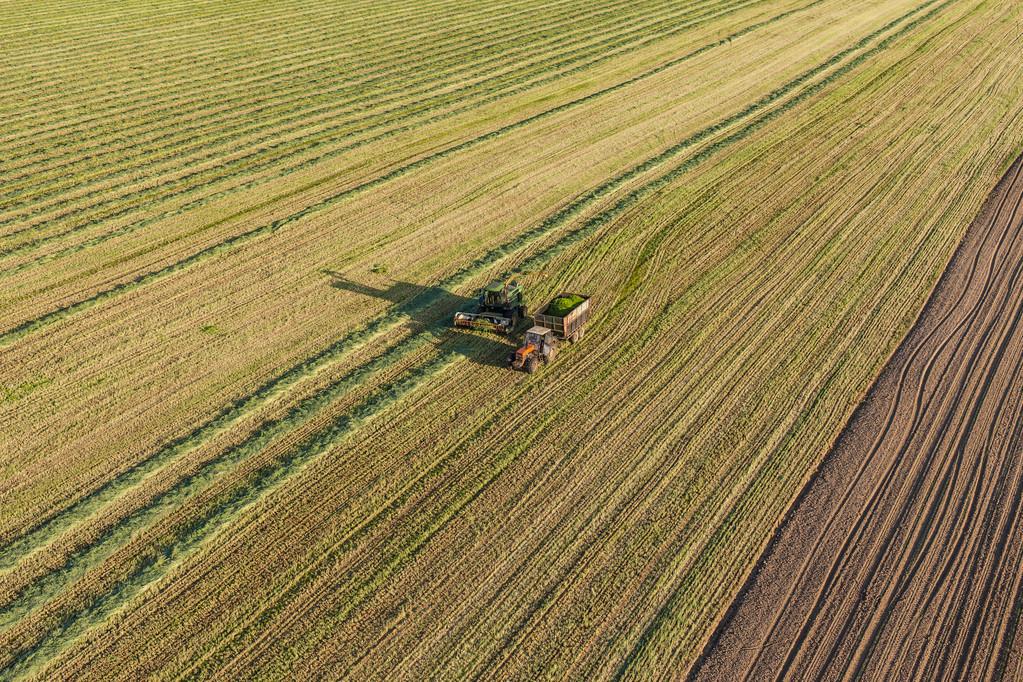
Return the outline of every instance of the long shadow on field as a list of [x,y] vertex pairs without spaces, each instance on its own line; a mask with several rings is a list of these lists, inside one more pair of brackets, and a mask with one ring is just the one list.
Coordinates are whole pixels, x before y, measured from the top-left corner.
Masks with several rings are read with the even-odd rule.
[[419,285],[414,283],[392,280],[385,289],[351,280],[342,273],[326,269],[321,271],[330,278],[330,286],[338,290],[385,300],[393,303],[396,311],[409,317],[413,331],[443,331],[447,327],[450,338],[448,346],[474,363],[485,366],[507,368],[507,356],[514,350],[524,328],[525,322],[507,336],[492,332],[459,329],[453,328],[452,319],[456,311],[471,311],[475,309],[477,299],[458,295],[440,287]]

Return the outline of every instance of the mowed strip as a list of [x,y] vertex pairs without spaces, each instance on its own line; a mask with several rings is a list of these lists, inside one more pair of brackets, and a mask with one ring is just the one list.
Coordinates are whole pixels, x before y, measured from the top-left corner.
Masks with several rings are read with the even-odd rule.
[[[343,454],[321,458],[233,524],[197,558],[180,564],[189,574],[165,583],[167,601],[133,600],[117,631],[102,628],[49,673],[70,674],[130,657],[146,672],[172,661],[187,673],[195,651],[207,651],[199,670],[286,672],[299,660],[311,670],[428,671],[450,664],[482,670],[537,672],[529,666],[604,666],[613,671],[625,659],[639,666],[644,656],[626,657],[606,640],[590,649],[605,656],[574,659],[594,626],[574,616],[616,606],[612,617],[655,627],[650,637],[636,631],[626,645],[670,638],[683,662],[699,637],[701,618],[686,619],[687,630],[658,631],[660,612],[688,577],[728,566],[731,549],[705,539],[746,486],[737,482],[765,441],[819,452],[845,417],[847,386],[834,384],[835,367],[846,367],[852,385],[865,385],[882,358],[875,353],[844,366],[851,348],[892,344],[891,321],[910,318],[924,291],[905,297],[905,284],[940,269],[963,208],[934,215],[914,245],[911,216],[929,216],[933,205],[915,202],[903,183],[938,200],[949,196],[928,172],[936,157],[966,165],[974,196],[993,165],[957,151],[992,145],[982,159],[1001,157],[1010,143],[984,137],[979,112],[1018,122],[1007,96],[998,115],[959,88],[911,90],[950,106],[913,107],[923,122],[937,110],[951,117],[949,131],[972,138],[931,139],[923,150],[910,121],[873,136],[849,135],[873,116],[887,121],[906,101],[902,78],[911,73],[922,86],[948,65],[926,39],[995,52],[1005,42],[966,40],[991,15],[976,3],[914,28],[924,34],[836,92],[791,124],[773,126],[720,168],[704,167],[698,192],[679,186],[600,228],[546,265],[562,285],[605,293],[607,307],[586,342],[536,381],[507,384],[508,376],[466,361],[428,382],[412,408],[389,416],[390,424],[343,450],[366,463],[361,468]],[[436,615],[479,605],[496,621],[467,639],[437,645]],[[815,391],[806,381],[825,387],[835,406],[827,423],[789,444],[789,432]],[[830,156],[777,167],[777,160],[808,140],[830,149]],[[745,502],[756,508],[780,495],[774,471],[756,471],[768,482]],[[573,414],[590,415],[594,436],[579,439],[577,430],[558,431],[553,425]],[[449,581],[444,576],[486,575],[503,571],[485,584],[497,597],[472,599],[473,580]],[[893,212],[902,228],[864,241],[862,231]],[[731,583],[698,583],[684,594],[709,600]],[[657,557],[634,588],[622,580],[650,558],[649,546]],[[635,439],[604,449],[602,438],[624,437],[621,424],[635,424]],[[983,92],[1003,80],[983,71],[968,92]],[[834,209],[818,215],[806,194],[834,200]],[[604,493],[619,490],[610,475],[624,476],[628,484],[608,507]],[[265,591],[236,601],[223,593],[255,586]],[[353,472],[362,470],[379,492],[352,483]],[[672,569],[677,558],[690,559],[703,542],[707,556]],[[851,208],[841,190],[850,185],[863,191]],[[726,433],[714,428],[724,413],[736,417]],[[646,461],[645,436],[663,461]],[[585,539],[559,520],[592,529]],[[502,554],[508,542],[525,540],[518,553]],[[478,358],[499,356],[500,349],[476,348]],[[756,352],[783,342],[791,353]],[[748,539],[737,550],[750,557],[757,542]],[[167,631],[193,642],[184,652]],[[898,148],[901,164],[877,153]],[[876,113],[864,113],[863,101],[880,101]],[[251,552],[260,562],[237,561],[239,552]],[[166,642],[167,659],[147,647]],[[795,460],[792,487],[806,466]],[[445,586],[404,590],[418,581]],[[740,173],[760,164],[774,173]],[[300,560],[282,547],[308,550]],[[488,506],[496,494],[509,508]],[[695,406],[708,409],[674,421]],[[764,305],[780,298],[800,305]],[[848,331],[853,320],[866,339]],[[481,410],[475,395],[491,396]],[[389,490],[389,476],[405,479]]]
[[[224,98],[213,98],[202,106],[206,93],[200,93],[196,117],[173,108],[174,119],[154,135],[118,130],[115,140],[83,140],[66,151],[73,163],[54,156],[45,166],[20,166],[10,174],[14,189],[21,182],[31,183],[28,197],[3,201],[12,212],[0,224],[16,224],[7,237],[30,231],[38,223],[63,222],[100,206],[124,204],[123,188],[130,186],[146,200],[153,194],[151,184],[166,185],[171,178],[163,174],[215,160],[228,167],[226,156],[249,150],[244,159],[285,146],[298,130],[305,134],[345,131],[347,123],[371,120],[374,108],[392,119],[400,112],[407,118],[422,109],[459,101],[474,93],[487,93],[582,59],[681,23],[688,16],[701,16],[700,4],[667,10],[653,6],[634,17],[621,16],[612,31],[609,22],[621,9],[613,7],[580,15],[579,8],[562,9],[538,24],[539,17],[516,18],[515,31],[495,31],[468,35],[469,44],[404,56],[401,63],[377,67],[370,74],[353,79],[335,68],[332,77],[295,79],[295,85],[275,89],[271,97],[247,95],[238,106],[219,115]],[[144,174],[144,186],[138,187],[137,177]],[[394,46],[395,54],[403,54],[399,46]],[[289,98],[288,88],[298,88]]]
[[[380,225],[385,229],[394,227],[380,222],[380,210],[391,201],[367,196],[352,206],[363,215],[331,216],[319,225],[327,232],[312,233],[313,243],[288,239],[269,246],[274,257],[267,259],[262,248],[230,263],[231,269],[218,268],[219,272],[193,272],[185,283],[194,289],[156,293],[155,308],[135,302],[131,307],[108,311],[89,322],[90,333],[81,327],[64,338],[79,373],[74,390],[55,391],[63,405],[71,406],[67,401],[88,400],[93,417],[110,408],[110,451],[100,449],[101,435],[93,418],[81,424],[79,436],[88,440],[90,449],[58,446],[55,437],[69,444],[75,432],[69,413],[62,415],[63,430],[58,434],[45,428],[46,417],[40,413],[35,420],[23,411],[19,415],[37,436],[50,442],[38,452],[58,450],[110,466],[109,452],[120,452],[119,461],[125,465],[140,453],[141,442],[125,443],[122,434],[139,430],[114,423],[131,417],[132,413],[152,424],[156,412],[194,418],[197,408],[188,395],[179,393],[182,385],[193,387],[187,391],[195,396],[194,380],[171,372],[155,373],[138,362],[143,352],[159,367],[180,366],[182,370],[217,381],[242,375],[253,390],[261,379],[250,363],[295,362],[301,350],[325,346],[324,339],[336,338],[339,329],[362,322],[368,313],[381,310],[390,301],[375,301],[368,309],[365,303],[350,299],[340,308],[336,293],[320,270],[335,267],[339,243],[335,225]],[[530,216],[555,209],[558,198],[532,192],[520,194],[521,204],[501,204],[505,215],[493,214],[494,206],[478,189],[472,189],[473,202],[466,204],[460,198],[465,188],[451,182],[451,169],[439,169],[431,175],[428,185],[420,177],[416,193],[435,197],[438,203],[427,203],[406,219],[414,230],[383,248],[371,232],[359,234],[377,249],[360,257],[363,272],[378,258],[385,258],[398,277],[408,271],[408,281],[424,280],[467,260],[459,240],[478,246],[478,254],[495,248],[494,258],[503,258],[554,233],[591,204],[599,207],[616,184],[599,183],[600,192],[583,194],[585,201],[569,211],[556,212],[549,222],[541,223],[534,232],[521,235],[522,226],[531,224]],[[545,170],[552,159],[543,154],[554,148],[578,160],[571,163],[557,163],[563,174],[570,166],[588,174],[592,183],[622,164],[621,153],[634,154],[639,151],[632,130],[600,143],[611,153],[597,166],[585,159],[585,151],[559,126],[552,126],[540,132],[551,141],[529,146],[540,154],[540,164],[521,177],[532,178],[533,187],[548,187],[562,193],[564,178],[556,178],[553,186]],[[197,362],[181,336],[173,340],[174,349],[139,342],[189,332],[200,347],[210,348],[210,336],[200,328],[214,323],[238,332],[255,323],[248,334],[225,338],[232,352],[218,352],[211,362],[234,365],[223,373],[210,373],[210,365]],[[488,166],[492,180],[485,180],[484,188],[495,180],[514,185],[520,163],[531,163],[530,158],[497,149],[494,158],[507,159],[503,168],[485,159],[460,159],[458,176],[479,175],[482,164]],[[46,504],[46,484],[35,474],[45,474],[48,468],[38,460],[29,469],[23,468],[15,475],[32,486],[17,493],[34,504]],[[708,86],[705,97],[724,113],[733,106],[744,112],[741,101],[722,101],[717,89]],[[61,475],[96,477],[96,473],[65,458],[61,466]],[[109,367],[118,367],[120,376],[113,380],[125,387],[123,391],[108,382],[90,388],[88,384],[105,375]],[[130,387],[138,384],[142,375],[151,386],[151,399],[141,403]],[[659,163],[624,175],[618,184],[624,185],[657,170]],[[38,355],[24,347],[9,357],[13,367]],[[297,293],[308,297],[305,302],[296,300],[278,305],[267,299]],[[153,317],[157,308],[165,308],[176,320],[171,327]],[[183,382],[156,393],[153,383],[162,377]],[[123,330],[135,330],[114,340],[108,336],[112,321]],[[474,268],[476,277],[483,276],[492,261],[485,260]],[[443,208],[451,198],[443,189],[453,190],[458,211]],[[230,317],[244,312],[254,316],[250,322],[234,322]],[[401,197],[412,184],[411,179],[395,189],[393,196]],[[88,340],[91,333],[108,338],[100,347]],[[643,122],[650,132],[662,129],[656,120]],[[481,241],[480,225],[490,231],[489,244]],[[646,145],[655,147],[662,142],[648,133]],[[70,486],[79,493],[93,487],[94,483]],[[29,377],[37,368],[19,365]],[[594,130],[580,129],[579,136],[593,136]],[[202,320],[190,316],[192,311],[203,310]],[[686,151],[692,143],[683,141],[677,151]],[[519,147],[521,143],[509,140],[507,150]],[[286,355],[270,350],[277,343]],[[322,315],[327,308],[334,310],[334,317]],[[187,297],[189,301],[184,309],[178,304]],[[753,71],[750,77],[759,81],[759,72]],[[143,328],[157,322],[151,333]],[[435,184],[440,191],[433,193],[429,184]],[[713,140],[700,133],[706,144]],[[168,428],[174,428],[172,421],[164,422]],[[786,60],[784,51],[776,59]],[[27,448],[24,456],[35,456]],[[168,441],[175,436],[165,431]],[[296,291],[288,280],[300,286]],[[500,240],[513,237],[506,245]],[[536,201],[548,202],[538,208]],[[448,231],[443,241],[437,237]],[[627,99],[620,106],[630,107]],[[49,385],[37,390],[49,391]],[[258,330],[274,330],[272,334]]]
[[[595,226],[602,225],[607,221],[599,221],[599,220],[593,223]],[[124,589],[119,590],[119,594],[123,596],[128,593]],[[912,28],[910,27],[903,28],[903,32],[909,28]],[[19,625],[17,629],[19,630],[23,630]],[[65,618],[63,622],[68,623]],[[628,206],[627,202],[624,206]],[[808,91],[812,93],[812,90]],[[51,609],[45,609],[48,610],[53,610]]]
[[[793,13],[811,9],[824,0],[814,0],[792,6],[777,14],[762,14],[756,8],[766,9],[758,2],[734,5],[695,15],[688,21],[674,24],[669,34],[685,36],[680,43],[657,35],[644,38],[640,43],[610,52],[501,91],[432,113],[427,107],[425,116],[404,106],[399,115],[386,121],[382,131],[367,135],[361,135],[377,126],[338,136],[336,126],[304,135],[297,150],[279,144],[231,159],[246,161],[243,173],[229,173],[226,177],[234,183],[224,187],[211,187],[206,168],[193,169],[169,182],[159,182],[160,200],[170,200],[171,205],[137,218],[139,194],[134,194],[131,206],[119,208],[101,218],[95,216],[76,226],[46,234],[27,229],[24,241],[3,250],[0,259],[6,260],[0,276],[9,276],[156,225],[161,228],[146,231],[166,241],[169,230],[180,230],[179,223],[194,224],[193,215],[201,215],[225,197],[234,197],[229,206],[245,205],[245,196],[233,196],[245,191],[259,209],[268,203],[265,193],[246,192],[273,182],[274,200],[283,199],[281,184],[302,189],[336,180],[345,173],[336,171],[338,158],[351,167],[351,158],[366,158],[376,165],[397,154],[406,143],[405,134],[423,128],[432,149],[441,145],[435,133],[438,122],[453,119],[438,129],[447,132],[485,124],[479,114],[505,121],[511,114],[530,110],[528,100],[502,101],[508,97],[533,90],[530,99],[538,103],[562,98],[564,93],[589,89],[591,82],[599,89],[553,108],[548,108],[477,138],[479,142],[534,122],[536,117],[552,116],[652,76],[702,53],[782,20]],[[300,183],[310,167],[330,167],[332,174]],[[200,181],[201,195],[183,202],[193,192],[186,186],[178,192],[178,181]],[[692,51],[693,39],[705,33],[719,38]],[[87,237],[66,246],[59,246],[65,236]],[[67,265],[59,270],[65,278],[78,280]],[[48,246],[56,247],[39,254],[36,249]],[[255,157],[266,157],[253,164],[247,162]],[[604,88],[605,79],[618,81]],[[375,153],[367,154],[366,145],[371,145]],[[121,257],[111,265],[120,265],[125,259]],[[584,81],[576,81],[577,74],[584,74]],[[668,57],[681,51],[682,57]],[[493,102],[502,102],[500,107],[491,106]],[[728,24],[718,21],[726,16]]]
[[[762,1],[745,2],[680,9],[674,18],[657,22],[666,30],[649,31],[633,26],[623,36],[602,37],[587,50],[571,50],[567,53],[544,55],[526,65],[528,69],[504,69],[498,75],[476,82],[459,81],[461,87],[437,90],[433,74],[421,78],[431,96],[423,100],[396,102],[404,97],[383,97],[383,111],[364,115],[363,107],[354,107],[359,116],[351,121],[334,110],[312,118],[300,113],[271,121],[264,126],[274,138],[271,144],[262,142],[237,150],[234,144],[223,150],[205,140],[192,145],[203,154],[170,166],[170,175],[162,175],[145,160],[145,188],[134,183],[123,201],[115,197],[103,200],[103,192],[86,192],[85,199],[107,204],[107,208],[95,212],[96,203],[65,211],[59,216],[40,217],[41,231],[26,223],[10,234],[17,238],[2,250],[5,258],[30,253],[49,244],[106,227],[101,233],[81,242],[7,270],[8,273],[86,248],[105,240],[152,224],[159,218],[182,213],[179,207],[155,216],[150,212],[126,225],[106,225],[111,222],[140,214],[140,203],[172,200],[177,202],[201,190],[204,194],[185,203],[187,209],[291,173],[328,159],[334,159],[364,145],[412,130],[587,70],[673,36],[682,35],[719,18],[764,5]],[[238,187],[225,187],[211,193],[208,186],[216,182],[231,182],[270,170],[268,177],[247,179]],[[371,93],[360,96],[366,102],[380,102],[381,96]],[[492,59],[500,65],[509,57],[502,54]],[[572,41],[558,40],[558,49],[564,49],[563,43]],[[531,58],[538,49],[525,50]],[[587,34],[586,27],[572,29]],[[171,145],[167,147],[176,151],[181,145]]]
[[[64,133],[75,138],[105,129],[108,117],[131,126],[140,122],[131,118],[145,103],[162,104],[195,96],[197,91],[225,94],[240,86],[258,86],[262,78],[277,75],[283,62],[313,66],[319,56],[329,55],[346,67],[358,66],[365,55],[369,60],[397,56],[377,51],[381,44],[389,41],[400,48],[409,45],[410,32],[418,31],[426,42],[457,40],[460,29],[477,30],[488,23],[499,24],[511,13],[528,9],[530,0],[518,0],[512,3],[477,3],[458,12],[451,2],[418,3],[414,11],[378,3],[375,16],[344,7],[346,22],[329,21],[342,8],[330,3],[304,4],[305,13],[291,3],[276,3],[272,6],[236,3],[228,10],[223,4],[210,6],[220,25],[214,27],[190,5],[181,5],[176,12],[166,3],[150,3],[155,15],[144,17],[146,31],[126,17],[120,24],[123,40],[115,41],[109,54],[103,54],[86,40],[69,41],[75,36],[66,26],[48,37],[82,49],[65,51],[52,63],[47,63],[36,39],[25,57],[32,62],[10,73],[8,105],[18,114],[0,139],[4,145],[32,146],[49,141],[61,143]],[[144,50],[152,61],[133,65],[129,57],[132,47]],[[65,100],[48,88],[56,81],[67,87]],[[243,35],[263,39],[256,47],[238,42]],[[282,41],[292,41],[293,51],[279,50]],[[358,49],[354,52],[338,51],[338,43]],[[444,23],[454,15],[460,20],[457,27]],[[282,16],[296,20],[294,26],[282,22]],[[231,77],[231,83],[218,79],[218,75]],[[94,32],[98,22],[88,27]]]
[[[39,587],[35,588],[31,596],[31,600],[38,600],[44,598],[48,594],[52,594],[52,585],[49,587],[45,587],[41,592]],[[25,606],[19,604],[15,605],[9,605],[8,613],[13,615],[24,611]],[[67,559],[55,559],[55,561],[47,560],[52,566],[65,566]],[[66,564],[73,570],[68,574],[71,578],[78,574],[78,570],[74,568],[74,564]],[[98,558],[90,547],[89,556],[89,560],[94,562]],[[597,226],[602,224],[607,221],[599,218],[591,222],[592,225]],[[536,261],[538,264],[543,261],[536,260],[538,254],[531,257],[524,265],[530,265],[531,261]],[[192,486],[192,478],[195,474],[190,474],[190,478],[186,481]],[[25,575],[20,566],[16,575]],[[124,595],[125,591],[122,589],[119,594]],[[53,583],[48,578],[47,583]],[[447,311],[447,315],[450,316],[450,311]],[[60,571],[65,572],[63,568]]]
[[1017,568],[1023,558],[1019,519],[1023,485],[1019,454],[1023,449],[1023,326],[1023,158],[1010,169],[971,228],[918,321],[795,506],[708,651],[700,673],[705,679],[861,675],[895,678],[989,679],[1017,672],[1009,652],[1018,623],[1021,594]]
[[[354,122],[372,129],[496,93],[586,62],[605,60],[640,43],[682,31],[692,22],[757,2],[733,2],[720,8],[705,2],[670,8],[656,7],[613,25],[614,12],[587,13],[585,22],[572,12],[565,10],[551,28],[518,18],[520,36],[509,36],[509,46],[493,46],[487,35],[469,35],[472,42],[457,49],[430,52],[404,66],[382,69],[370,80],[331,87],[319,82],[299,83],[304,95],[281,100],[284,108],[272,106],[259,97],[255,111],[232,114],[225,122],[203,115],[199,123],[210,128],[208,135],[199,130],[190,133],[187,116],[174,127],[171,139],[159,134],[151,146],[144,137],[131,142],[131,156],[101,147],[103,154],[112,151],[113,158],[101,162],[99,166],[113,172],[95,175],[96,187],[87,168],[55,178],[59,181],[73,180],[77,184],[42,193],[42,202],[30,208],[16,208],[35,199],[11,202],[12,213],[1,221],[14,226],[6,232],[15,249],[32,242],[18,241],[37,230],[37,225],[65,225],[65,229],[75,229],[138,204],[138,200],[171,195],[181,189],[180,170],[218,161],[218,167],[188,174],[186,180],[229,178],[233,169],[287,153],[288,147],[302,149],[312,142],[351,133]],[[46,189],[45,172],[31,174],[33,191]],[[83,148],[79,158],[92,161],[96,155]]]

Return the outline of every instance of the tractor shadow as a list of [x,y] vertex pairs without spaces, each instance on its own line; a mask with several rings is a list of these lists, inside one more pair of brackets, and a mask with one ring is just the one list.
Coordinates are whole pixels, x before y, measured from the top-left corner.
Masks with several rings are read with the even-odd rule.
[[522,321],[511,334],[503,335],[495,332],[461,329],[453,327],[452,318],[457,311],[475,311],[478,299],[458,295],[443,288],[393,280],[384,288],[353,281],[341,273],[326,269],[320,271],[329,277],[331,287],[352,294],[380,299],[393,304],[390,311],[408,316],[410,329],[415,333],[429,330],[442,333],[446,327],[445,347],[456,352],[472,362],[481,366],[508,368],[508,354],[513,352],[528,324]]

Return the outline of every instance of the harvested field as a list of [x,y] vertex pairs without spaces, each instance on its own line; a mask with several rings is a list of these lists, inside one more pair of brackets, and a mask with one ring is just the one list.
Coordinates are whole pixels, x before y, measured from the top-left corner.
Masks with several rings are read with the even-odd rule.
[[[913,323],[971,222],[1023,140],[1023,6],[990,0],[575,0],[213,2],[71,0],[0,5],[0,420],[0,678],[50,679],[172,678],[269,679],[488,677],[644,678],[670,675],[691,666],[785,513]],[[533,308],[568,290],[592,297],[586,336],[533,377],[504,367],[514,339],[451,329],[451,318],[488,282],[515,276]]]
[[918,321],[787,518],[698,670],[697,680],[868,677],[872,679],[1020,679],[1023,675],[1019,621],[1023,595],[1023,525],[1019,524],[1023,489],[1023,286],[1023,158],[1013,165],[977,218]]

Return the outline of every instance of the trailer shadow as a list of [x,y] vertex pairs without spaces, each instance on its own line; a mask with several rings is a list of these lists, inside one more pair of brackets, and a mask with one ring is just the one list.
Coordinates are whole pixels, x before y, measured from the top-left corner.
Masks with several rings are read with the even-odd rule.
[[455,294],[441,287],[420,285],[415,283],[393,280],[384,288],[353,281],[340,272],[324,269],[322,273],[328,276],[330,286],[337,290],[388,301],[393,305],[392,311],[407,316],[413,331],[443,331],[447,328],[446,346],[477,365],[506,368],[508,356],[513,350],[527,324],[523,323],[512,333],[504,336],[494,332],[475,331],[455,328],[451,322],[455,312],[462,310],[473,310],[476,305],[476,299]]

